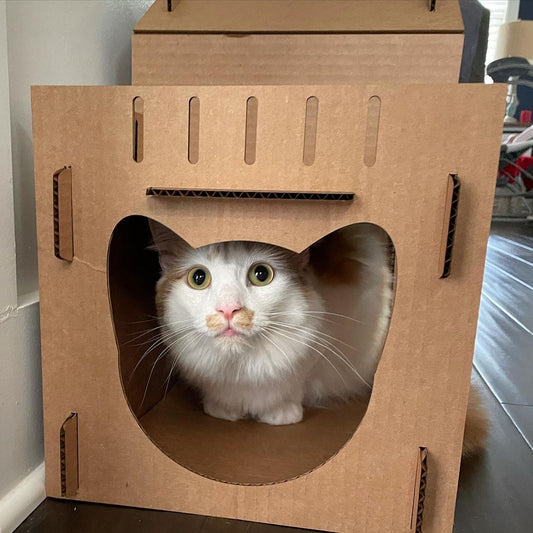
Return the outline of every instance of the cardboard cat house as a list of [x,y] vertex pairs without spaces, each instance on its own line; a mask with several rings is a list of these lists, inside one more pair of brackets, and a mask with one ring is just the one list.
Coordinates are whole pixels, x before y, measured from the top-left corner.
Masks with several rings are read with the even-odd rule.
[[[423,511],[424,531],[451,531],[479,300],[497,164],[505,88],[497,86],[379,84],[344,86],[35,87],[32,91],[38,224],[43,364],[46,488],[48,496],[228,517],[332,531],[400,532],[420,530]],[[128,381],[144,349],[133,342],[142,322],[154,315],[154,287],[158,274],[157,257],[145,249],[150,241],[148,218],[162,223],[195,246],[231,240],[261,241],[300,251],[337,229],[361,222],[378,225],[391,237],[396,253],[396,293],[391,323],[365,418],[357,401],[336,409],[310,411],[300,424],[276,428],[250,421],[232,423],[208,417],[178,384],[165,396],[166,371],[147,362],[134,382]]]

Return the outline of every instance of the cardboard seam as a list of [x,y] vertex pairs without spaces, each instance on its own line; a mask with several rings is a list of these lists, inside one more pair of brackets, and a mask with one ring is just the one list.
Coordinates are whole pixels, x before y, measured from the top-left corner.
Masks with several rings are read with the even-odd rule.
[[97,272],[105,274],[106,273],[106,269],[101,267],[96,266],[87,261],[84,260],[76,256],[73,257],[73,262],[76,262],[88,267],[89,268],[94,271]]
[[379,34],[410,35],[414,34],[421,35],[463,35],[463,31],[453,30],[430,31],[418,30],[412,30],[408,31],[400,30],[346,30],[336,30],[332,31],[318,30],[314,31],[308,30],[304,32],[296,31],[268,31],[260,30],[248,31],[236,30],[232,31],[210,30],[186,30],[180,31],[158,30],[143,30],[135,29],[133,34],[172,35],[224,35],[229,37],[233,36],[262,35],[356,35]]

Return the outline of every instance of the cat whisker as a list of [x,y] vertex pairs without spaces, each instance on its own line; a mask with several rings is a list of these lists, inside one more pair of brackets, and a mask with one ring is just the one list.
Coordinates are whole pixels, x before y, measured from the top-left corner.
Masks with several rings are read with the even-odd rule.
[[289,325],[284,323],[271,321],[270,323],[278,326],[289,327],[296,330],[303,330],[318,336],[327,338],[339,343],[355,352],[359,351],[355,347],[345,342],[338,338],[315,329],[304,326],[295,326]]
[[331,362],[329,358],[325,356],[322,352],[310,344],[294,337],[295,336],[286,335],[285,332],[280,331],[280,330],[270,327],[265,329],[267,329],[276,334],[298,343],[303,345],[309,348],[319,354],[334,370],[339,376],[344,385],[346,385],[346,381],[335,365]]
[[133,342],[138,339],[155,331],[160,330],[164,328],[170,327],[182,324],[182,326],[183,327],[174,329],[174,331],[179,331],[179,329],[185,329],[189,326],[183,325],[184,324],[191,324],[194,320],[185,320],[183,321],[179,321],[170,323],[162,324],[152,328],[145,330],[139,334],[137,332],[127,335],[137,335],[136,337],[125,342],[124,344],[128,344]]
[[284,316],[299,315],[297,316],[306,315],[323,315],[341,318],[351,321],[358,324],[365,325],[365,323],[352,317],[342,314],[324,311],[314,310],[304,310],[297,312],[275,312],[268,314],[271,316],[281,316],[286,315]]
[[145,388],[142,400],[140,405],[142,406],[146,398],[150,382],[155,368],[159,361],[163,359],[176,343],[192,334],[199,334],[194,330],[183,336],[180,336],[166,346],[166,347],[158,356],[152,366],[148,378]]
[[159,361],[163,359],[169,351],[174,343],[178,341],[177,338],[174,342],[167,346],[165,348],[158,356],[152,366],[148,378],[144,391],[144,393],[141,402],[140,407],[142,407],[145,401],[149,387],[150,382],[155,368]]
[[[173,337],[181,338],[181,334],[172,331],[168,332],[155,341],[153,343],[144,353],[139,360],[131,372],[130,377],[128,381],[128,385],[130,384],[136,371],[141,364],[151,352],[163,344],[167,343]],[[186,333],[183,337],[187,336],[191,333]]]
[[[152,342],[155,342],[164,338],[175,335],[184,333],[191,329],[191,325],[186,327],[183,327],[178,329],[167,331],[162,331],[154,335],[148,339],[131,345],[137,347],[146,345]],[[131,344],[131,340],[128,344]]]
[[133,369],[131,373],[128,381],[128,385],[130,384],[137,370],[141,364],[151,353],[155,349],[166,342],[172,335],[169,334],[168,336],[163,338],[159,338],[155,341],[152,344],[143,354],[139,359]]
[[126,337],[135,335],[135,337],[129,340],[124,342],[124,344],[129,344],[155,331],[162,329],[164,327],[161,325],[156,326],[156,327],[145,330],[144,329],[141,333],[135,332],[125,335],[128,336]]
[[[307,331],[307,333],[312,336],[316,339],[317,337],[321,342],[315,340],[314,342],[327,349],[339,358],[368,388],[370,390],[372,389],[372,385],[362,376],[353,364],[344,354],[339,348],[332,343],[325,339],[320,337],[318,333],[323,334],[320,332],[315,332],[311,330]],[[291,326],[285,325],[283,326],[287,328],[291,328],[296,331],[293,333],[298,334],[299,329],[306,329],[304,328],[299,328]],[[333,337],[328,336],[339,342],[343,342]]]
[[151,317],[149,318],[144,320],[132,321],[122,321],[119,323],[123,324],[127,324],[129,325],[134,324],[138,324],[150,322],[155,322],[153,321],[159,320],[159,317],[151,315],[145,315]]
[[[164,383],[166,384],[164,396],[167,396],[168,390],[173,373],[180,356],[187,349],[195,342],[203,336],[200,333],[198,336],[193,338],[189,343],[180,350],[178,354],[174,356],[174,360],[172,364],[168,375]],[[203,337],[204,344],[206,339]]]
[[160,340],[164,339],[177,333],[178,332],[171,331],[173,332],[163,331],[152,336],[146,340],[135,344],[131,344],[135,339],[123,344],[130,344],[135,347],[138,347],[143,346],[147,344],[158,342]]
[[[337,347],[328,341],[324,339],[320,339],[315,333],[311,332],[306,332],[314,338],[313,342],[324,348],[329,351],[344,363],[370,391],[372,389],[372,385],[363,377],[355,367],[344,355]],[[300,337],[304,337],[303,334],[298,333],[298,328],[290,326],[284,326],[292,328],[297,331],[289,331],[293,334]],[[324,353],[323,355],[327,360],[331,362]],[[281,329],[278,325],[274,327]],[[319,338],[320,341],[315,339]],[[290,333],[286,331],[285,331],[285,333]],[[343,381],[345,383],[344,378]]]
[[264,338],[274,346],[284,357],[287,362],[289,367],[292,373],[293,372],[294,374],[294,367],[288,356],[285,351],[284,351],[270,338],[269,338],[265,332],[259,332],[262,337]]

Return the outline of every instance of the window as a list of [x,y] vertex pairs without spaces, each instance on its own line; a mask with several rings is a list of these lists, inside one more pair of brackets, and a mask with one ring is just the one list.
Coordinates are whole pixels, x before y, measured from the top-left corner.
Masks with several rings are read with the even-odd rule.
[[[497,40],[499,27],[505,22],[518,19],[519,0],[479,0],[480,3],[486,8],[490,10],[490,19],[488,43],[486,59],[486,66],[495,59],[496,44]],[[492,83],[492,79],[486,75],[485,80],[486,83]]]

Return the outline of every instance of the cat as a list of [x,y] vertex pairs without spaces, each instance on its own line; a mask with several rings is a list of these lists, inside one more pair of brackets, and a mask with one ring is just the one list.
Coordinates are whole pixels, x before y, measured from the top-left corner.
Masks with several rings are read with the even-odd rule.
[[[337,231],[300,254],[273,245],[236,241],[207,245],[196,250],[163,225],[150,220],[150,228],[162,271],[156,290],[156,305],[165,343],[172,356],[172,369],[200,392],[205,413],[214,417],[232,421],[248,417],[273,425],[295,424],[302,420],[304,406],[327,406],[356,397],[369,398],[389,323],[393,297],[392,246],[384,231],[371,224],[358,224]],[[474,390],[471,395],[463,453],[471,454],[480,448],[485,437],[486,425],[483,410]]]

